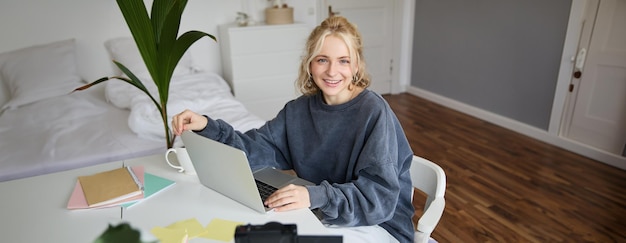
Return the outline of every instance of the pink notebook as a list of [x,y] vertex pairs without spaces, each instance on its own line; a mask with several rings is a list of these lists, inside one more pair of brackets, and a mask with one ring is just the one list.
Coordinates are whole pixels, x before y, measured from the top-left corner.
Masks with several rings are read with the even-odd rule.
[[[134,197],[129,198],[126,200],[118,202],[112,204],[104,205],[97,207],[89,207],[81,186],[80,182],[77,180],[76,184],[67,205],[67,209],[79,209],[100,208],[104,208],[109,207],[118,206],[124,203],[135,201],[145,198],[143,194],[138,195]],[[140,182],[145,185],[144,182],[144,166],[135,166],[131,168],[137,177]]]

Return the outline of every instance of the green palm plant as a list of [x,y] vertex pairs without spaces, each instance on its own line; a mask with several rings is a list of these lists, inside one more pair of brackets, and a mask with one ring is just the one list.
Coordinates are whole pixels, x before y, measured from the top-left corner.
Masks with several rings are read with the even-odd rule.
[[141,239],[141,232],[138,230],[133,228],[127,223],[121,223],[118,225],[114,226],[110,224],[106,230],[96,239],[92,243],[117,243],[121,242],[128,243],[145,243]]
[[104,77],[76,89],[75,91],[84,90],[103,82],[113,79],[121,80],[130,84],[141,90],[149,96],[159,111],[164,125],[167,149],[173,147],[175,136],[170,132],[167,114],[167,105],[170,81],[176,66],[189,47],[202,37],[207,36],[216,41],[215,36],[199,31],[188,31],[179,36],[178,35],[182,14],[187,4],[188,0],[154,0],[152,4],[151,15],[149,16],[143,0],[116,0],[128,26],[144,62],[158,90],[159,102],[154,98],[140,80],[127,68],[122,64],[113,60],[114,64],[128,77],[113,76],[109,77]]

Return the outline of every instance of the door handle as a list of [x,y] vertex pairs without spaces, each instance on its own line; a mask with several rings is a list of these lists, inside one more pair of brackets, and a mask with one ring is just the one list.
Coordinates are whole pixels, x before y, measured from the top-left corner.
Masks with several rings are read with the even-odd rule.
[[332,17],[333,16],[338,15],[341,13],[339,12],[333,12],[332,7],[330,4],[328,7],[328,17]]
[[580,70],[576,70],[578,71],[575,71],[573,75],[575,79],[576,77],[577,79],[581,77],[582,76],[582,72]]
[[585,63],[586,55],[586,48],[581,48],[578,53],[576,57],[575,64],[575,71],[573,75],[576,78],[580,78],[582,75],[582,71]]
[[581,48],[578,53],[576,58],[575,65],[576,68],[582,70],[585,62],[586,56],[586,48]]

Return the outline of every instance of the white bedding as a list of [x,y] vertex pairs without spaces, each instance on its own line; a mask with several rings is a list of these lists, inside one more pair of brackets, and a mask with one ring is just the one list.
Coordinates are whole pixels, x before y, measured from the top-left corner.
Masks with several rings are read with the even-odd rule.
[[[213,118],[224,120],[240,131],[246,131],[250,129],[260,127],[264,122],[259,118],[249,113],[241,103],[234,102],[229,86],[223,78],[215,74],[202,72],[175,76],[170,83],[168,106],[168,124],[171,124],[171,117],[186,109],[207,115]],[[121,108],[130,109],[129,128],[141,137],[164,142],[164,130],[160,114],[154,104],[145,93],[124,82],[113,80],[107,82],[106,97],[110,102]],[[142,82],[151,92],[154,98],[158,99],[156,87],[148,77],[143,77]]]
[[[104,93],[104,85],[100,84],[87,90],[43,100],[12,110],[5,110],[0,116],[0,181],[10,180],[97,164],[105,162],[120,160],[164,152],[166,148],[162,123],[154,107],[145,94],[141,93],[133,87],[124,90],[133,96],[128,105],[130,110],[117,107],[106,101]],[[264,121],[248,112],[230,93],[230,89],[222,78],[214,74],[200,73],[178,77],[171,83],[169,114],[175,114],[186,108],[229,122],[238,130],[243,131],[261,126]],[[109,100],[116,98],[108,95]],[[111,82],[123,82],[112,79]],[[111,94],[117,93],[106,90]]]

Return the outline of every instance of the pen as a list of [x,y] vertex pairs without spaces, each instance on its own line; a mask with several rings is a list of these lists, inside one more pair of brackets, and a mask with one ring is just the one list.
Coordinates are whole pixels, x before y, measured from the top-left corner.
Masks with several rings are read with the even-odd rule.
[[142,192],[144,189],[143,185],[142,184],[137,177],[130,167],[126,167],[129,172],[129,173],[134,181],[137,185]]

